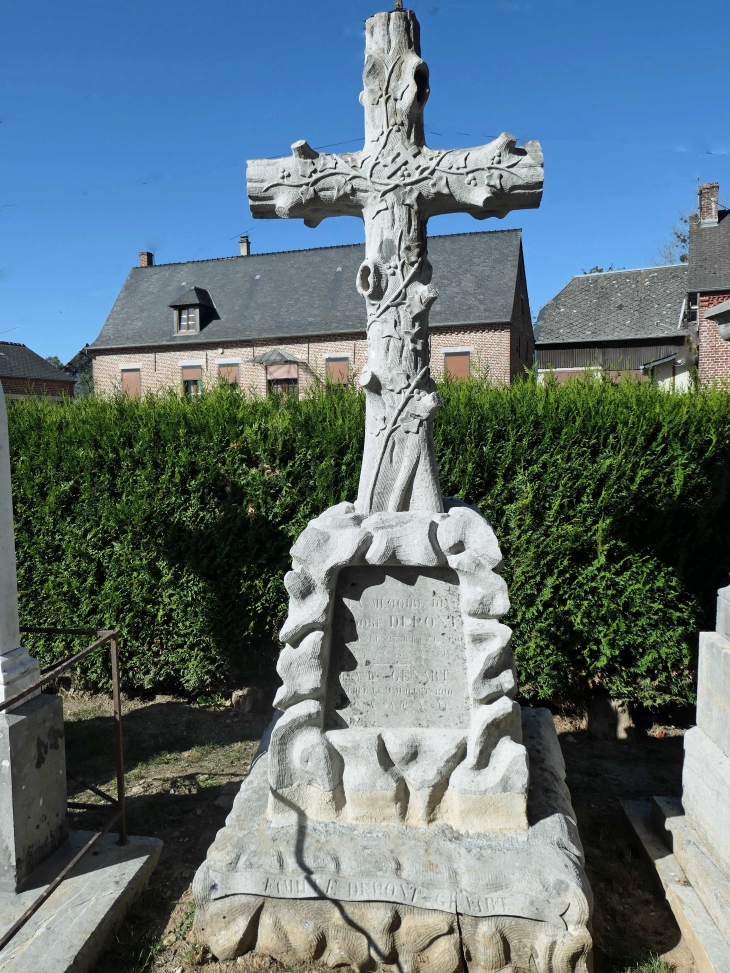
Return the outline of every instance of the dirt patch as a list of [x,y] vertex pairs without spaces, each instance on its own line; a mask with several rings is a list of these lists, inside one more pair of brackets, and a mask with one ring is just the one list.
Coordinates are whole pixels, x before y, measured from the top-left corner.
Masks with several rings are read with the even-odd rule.
[[[209,973],[243,968],[249,973],[276,973],[279,967],[264,957],[251,956],[219,965],[193,941],[191,930],[194,913],[191,879],[227,815],[236,787],[246,775],[269,717],[242,713],[225,706],[199,706],[175,697],[157,697],[151,701],[124,701],[125,768],[129,833],[159,837],[165,842],[160,861],[148,888],[135,904],[96,968],[98,973],[182,973],[203,968]],[[654,874],[631,843],[619,800],[681,794],[682,728],[658,723],[636,741],[597,741],[589,738],[583,718],[567,715],[554,717],[566,763],[569,785],[586,854],[586,868],[595,896],[594,931],[596,973],[617,973],[647,961],[650,956],[663,956],[682,973],[694,973],[693,963]],[[112,717],[111,703],[103,697],[69,696],[64,698],[69,771],[98,786],[113,790]],[[95,812],[73,812],[72,826],[92,828],[103,818]],[[74,799],[97,800],[79,787],[74,792]]]

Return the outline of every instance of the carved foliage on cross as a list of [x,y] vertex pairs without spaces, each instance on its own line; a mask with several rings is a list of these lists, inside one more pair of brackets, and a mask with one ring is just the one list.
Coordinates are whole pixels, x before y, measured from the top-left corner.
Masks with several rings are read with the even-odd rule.
[[304,140],[293,144],[290,158],[249,161],[248,168],[249,199],[254,217],[302,218],[311,227],[330,215],[360,215],[365,222],[366,258],[358,272],[356,284],[367,305],[368,363],[360,378],[368,396],[365,449],[358,504],[362,510],[442,509],[432,442],[432,417],[440,403],[429,373],[428,311],[439,293],[431,283],[431,267],[427,258],[427,222],[430,216],[464,211],[480,219],[504,215],[511,209],[539,206],[542,187],[542,155],[537,141],[518,148],[514,137],[505,133],[489,144],[468,149],[434,150],[424,145],[423,110],[429,95],[429,70],[420,56],[419,25],[413,12],[398,10],[369,18],[366,28],[366,56],[360,100],[365,112],[365,143],[362,151],[338,155],[315,152]]

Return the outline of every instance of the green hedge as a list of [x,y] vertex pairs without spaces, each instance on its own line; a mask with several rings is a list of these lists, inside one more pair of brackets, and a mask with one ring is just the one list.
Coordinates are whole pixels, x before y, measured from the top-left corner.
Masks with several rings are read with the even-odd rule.
[[[297,401],[252,398],[221,387],[192,402],[171,393],[133,401],[117,395],[56,405],[42,400],[13,402],[9,407],[21,624],[119,626],[124,634],[124,679],[128,691],[150,689],[202,693],[228,687],[245,678],[269,678],[279,648],[275,636],[287,612],[283,583],[291,544],[309,520],[329,505],[356,496],[364,423],[364,397],[350,389],[329,386]],[[434,431],[443,492],[478,504],[494,526],[504,554],[520,680],[525,697],[575,701],[599,685],[614,695],[650,703],[692,701],[697,630],[712,627],[716,587],[725,584],[730,563],[730,396],[720,389],[670,395],[646,384],[585,381],[540,386],[530,380],[499,388],[477,381],[444,385]],[[68,653],[76,643],[28,637],[28,642],[44,664]],[[90,687],[107,683],[107,663],[102,655],[87,665],[82,678]]]

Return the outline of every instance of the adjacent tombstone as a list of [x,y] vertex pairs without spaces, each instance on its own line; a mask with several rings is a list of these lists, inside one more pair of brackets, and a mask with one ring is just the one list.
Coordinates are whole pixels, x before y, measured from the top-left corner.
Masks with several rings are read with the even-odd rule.
[[[22,881],[62,844],[67,837],[66,786],[63,716],[62,699],[49,695],[36,695],[0,713],[0,892],[16,891]],[[5,398],[0,389],[0,701],[4,701],[36,682],[39,676],[37,663],[20,644],[9,446]]]
[[337,504],[309,524],[292,549],[293,569],[284,580],[291,599],[278,668],[283,683],[274,702],[279,709],[229,816],[194,880],[197,933],[222,960],[255,948],[289,965],[315,959],[365,970],[383,967],[451,973],[466,964],[476,973],[494,973],[509,964],[546,973],[587,969],[590,956],[590,893],[553,722],[546,710],[522,710],[514,700],[517,688],[510,629],[499,621],[509,607],[495,532],[476,508],[442,498],[433,448],[432,420],[441,403],[429,371],[428,311],[437,295],[427,257],[426,222],[431,215],[461,211],[482,218],[540,204],[543,174],[539,143],[518,146],[506,133],[488,145],[449,152],[425,146],[422,111],[429,93],[427,68],[420,56],[419,27],[413,12],[397,9],[366,21],[366,60],[363,78],[366,139],[363,151],[339,156],[317,153],[304,142],[294,143],[292,157],[249,162],[248,181],[254,217],[302,217],[310,226],[331,215],[358,214],[365,222],[366,256],[355,282],[367,305],[368,361],[360,379],[367,398],[364,456],[357,502]]

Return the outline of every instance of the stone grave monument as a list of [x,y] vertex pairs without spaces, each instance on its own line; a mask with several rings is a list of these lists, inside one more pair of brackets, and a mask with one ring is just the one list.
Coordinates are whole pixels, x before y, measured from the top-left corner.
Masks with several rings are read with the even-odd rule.
[[355,282],[367,308],[368,360],[360,378],[367,400],[364,454],[357,501],[330,508],[310,523],[292,548],[293,567],[284,580],[291,599],[278,668],[283,683],[274,702],[278,709],[249,775],[194,881],[197,934],[221,960],[255,949],[288,964],[320,959],[330,965],[451,973],[463,968],[488,973],[512,964],[546,973],[585,971],[590,963],[590,896],[558,742],[549,712],[519,707],[510,629],[499,620],[510,607],[496,536],[477,508],[441,497],[431,425],[440,400],[429,372],[428,312],[437,295],[427,257],[427,220],[432,215],[464,211],[481,219],[540,204],[543,174],[539,142],[519,146],[507,133],[485,146],[443,152],[426,147],[422,119],[430,88],[415,15],[396,4],[395,11],[376,14],[367,21],[364,81],[365,147],[358,153],[322,154],[297,141],[289,158],[249,161],[248,192],[254,217],[302,218],[312,227],[329,215],[359,215],[365,223],[366,255]]

